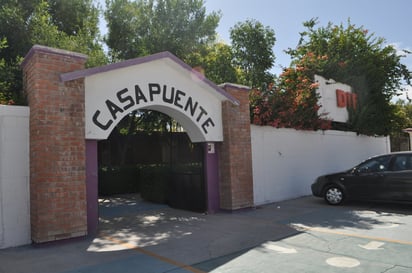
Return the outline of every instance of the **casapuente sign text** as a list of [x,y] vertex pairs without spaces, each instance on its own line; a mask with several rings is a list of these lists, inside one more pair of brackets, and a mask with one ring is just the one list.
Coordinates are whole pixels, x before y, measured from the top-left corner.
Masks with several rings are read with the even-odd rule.
[[[104,107],[96,110],[93,115],[92,120],[94,125],[105,131],[109,129],[113,123],[115,123],[119,116],[126,111],[134,107],[139,106],[142,108],[156,101],[169,105],[169,107],[177,108],[183,111],[194,119],[202,129],[203,133],[207,135],[209,132],[209,127],[215,127],[215,122],[205,108],[207,107],[201,105],[199,101],[194,100],[192,96],[188,95],[186,92],[174,87],[159,83],[153,83],[151,82],[143,86],[135,83],[134,88],[124,88],[119,91],[115,92],[116,96],[116,101],[106,99]],[[105,120],[101,118],[103,112],[110,112],[110,118]]]
[[228,100],[235,104],[239,103],[236,99],[192,69],[180,60],[168,52],[163,52],[149,56],[130,60],[97,68],[87,69],[83,71],[61,74],[62,81],[68,81],[84,77],[85,93],[85,139],[107,139],[114,128],[123,118],[136,110],[152,110],[161,112],[175,119],[187,132],[192,142],[214,142],[223,141],[222,122],[222,102]]

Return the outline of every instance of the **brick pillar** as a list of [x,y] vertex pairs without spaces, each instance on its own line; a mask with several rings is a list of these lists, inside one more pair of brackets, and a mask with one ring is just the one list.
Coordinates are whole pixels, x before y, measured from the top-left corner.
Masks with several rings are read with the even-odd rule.
[[86,55],[40,46],[33,46],[22,64],[24,78],[25,90],[30,108],[30,182],[31,228],[32,240],[38,243],[87,235],[86,190],[84,112],[84,83],[83,79],[62,83],[59,74],[84,69]]
[[219,154],[220,176],[220,207],[223,209],[233,210],[250,207],[254,206],[253,199],[253,182],[252,165],[251,142],[251,134],[249,100],[249,88],[242,86],[228,84],[222,86],[227,92],[238,100],[241,104],[235,105],[228,101],[223,102],[222,109],[223,128],[224,142],[220,144]]

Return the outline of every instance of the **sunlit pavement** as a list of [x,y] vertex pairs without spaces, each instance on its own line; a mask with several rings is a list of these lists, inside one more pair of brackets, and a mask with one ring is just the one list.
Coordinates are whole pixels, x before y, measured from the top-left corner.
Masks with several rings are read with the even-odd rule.
[[[280,240],[269,240],[253,248],[198,264],[195,267],[205,272],[372,272],[401,273],[412,272],[412,205],[376,204],[354,203],[341,207],[321,206],[311,212],[294,216],[279,222],[296,229],[299,233]],[[318,203],[309,197],[296,200],[288,201],[281,204],[287,210],[296,204],[300,207],[306,203],[311,206]]]
[[47,273],[128,272],[158,273],[163,272],[179,273],[184,272],[323,272],[412,272],[412,205],[400,204],[353,203],[338,207],[328,206],[320,199],[305,197],[233,213],[221,213],[208,215],[172,209],[166,206],[143,202],[135,196],[118,196],[120,197],[101,200],[99,234],[94,238],[37,246],[29,246],[0,250],[0,273],[31,272]]

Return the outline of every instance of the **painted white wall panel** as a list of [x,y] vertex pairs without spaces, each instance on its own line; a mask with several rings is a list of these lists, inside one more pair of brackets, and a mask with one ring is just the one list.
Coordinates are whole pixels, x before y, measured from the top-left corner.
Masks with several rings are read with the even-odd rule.
[[278,129],[267,126],[251,126],[254,191],[254,199],[255,205],[259,205],[303,196],[311,194],[310,186],[319,175],[349,169],[361,161],[373,155],[390,152],[389,137],[375,137],[359,136],[352,132],[330,131],[299,131],[292,129]]
[[27,244],[31,243],[30,226],[30,205],[29,182],[29,107],[7,106],[0,105],[0,249]]

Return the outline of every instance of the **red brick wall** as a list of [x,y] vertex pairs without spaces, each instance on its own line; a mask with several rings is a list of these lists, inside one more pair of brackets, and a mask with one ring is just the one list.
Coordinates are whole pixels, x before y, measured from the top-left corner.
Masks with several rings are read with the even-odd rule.
[[224,142],[220,144],[219,164],[220,172],[220,205],[222,209],[234,210],[253,206],[253,182],[252,165],[251,142],[251,136],[249,100],[249,88],[227,84],[223,87],[227,92],[238,100],[241,104],[235,105],[228,101],[223,102],[222,109],[223,126]]
[[85,171],[84,95],[84,84],[83,79],[64,83],[60,82],[60,73],[83,69],[86,59],[85,55],[39,46],[34,46],[24,60],[23,66],[25,90],[30,108],[30,175],[31,221],[32,241],[37,242],[44,242],[87,235],[87,225]]

